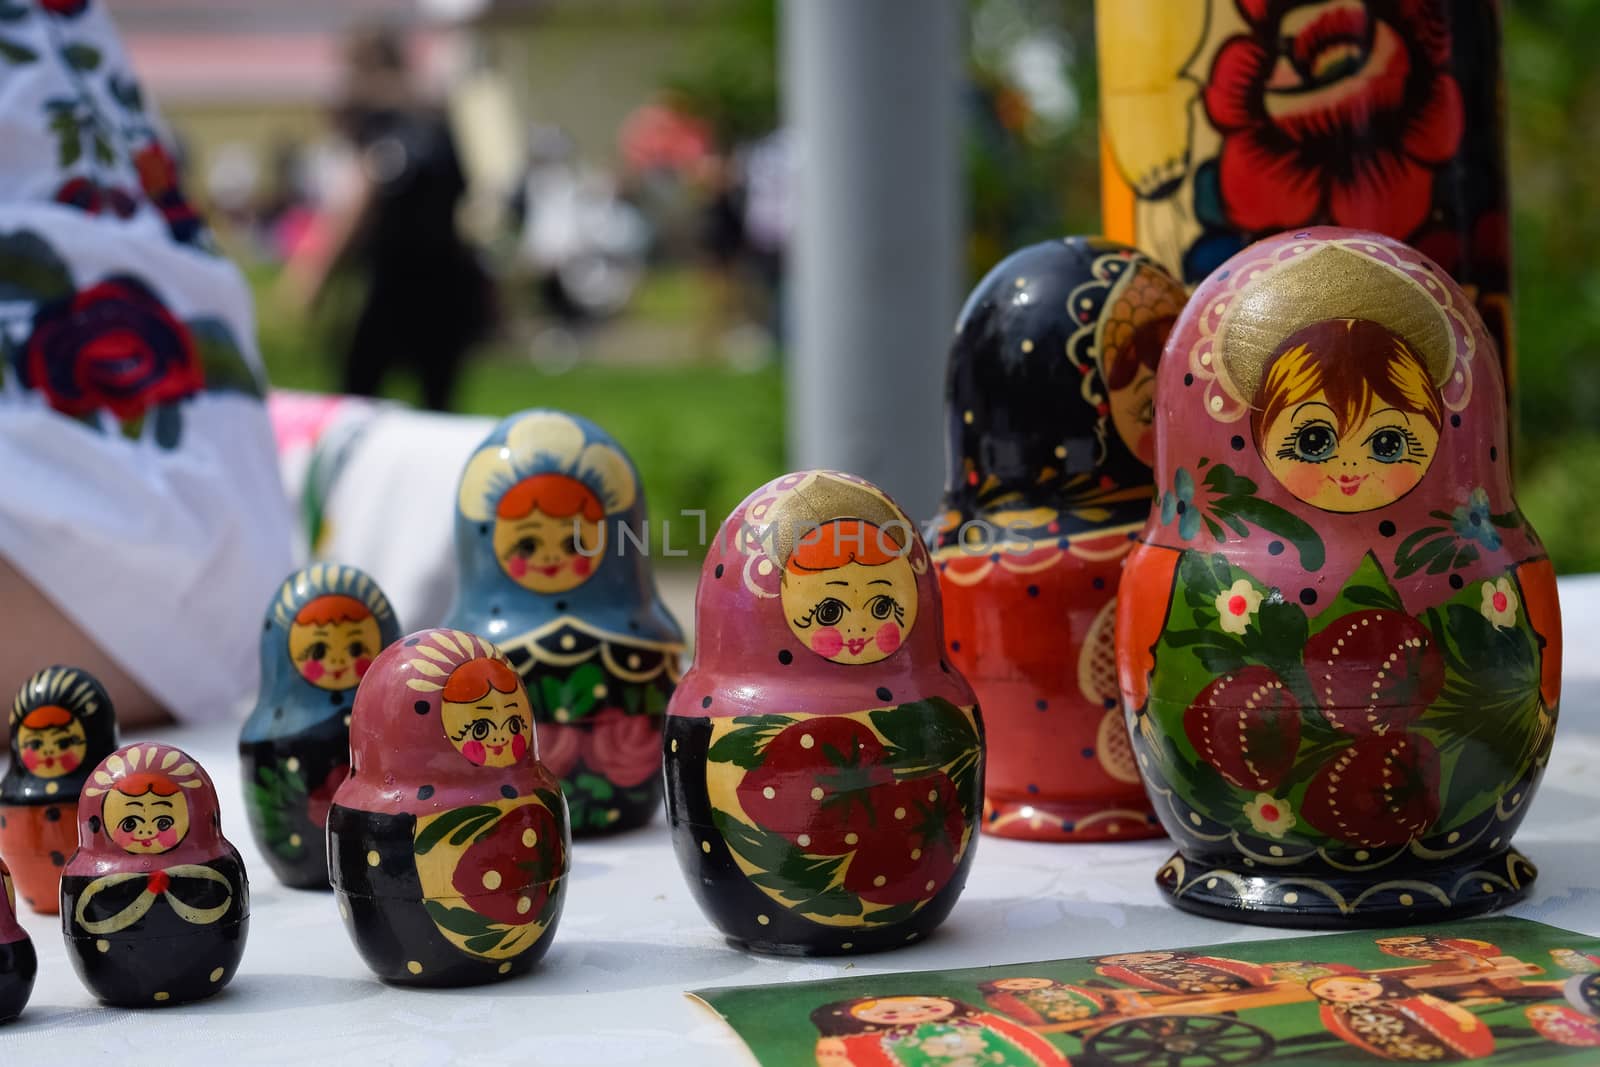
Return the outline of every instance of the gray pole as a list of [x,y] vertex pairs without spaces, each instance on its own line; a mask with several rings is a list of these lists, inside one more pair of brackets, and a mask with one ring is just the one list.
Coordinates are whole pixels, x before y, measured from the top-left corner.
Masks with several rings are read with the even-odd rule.
[[797,214],[791,253],[793,346],[788,375],[789,450],[795,467],[830,467],[856,473],[884,487],[918,522],[934,514],[943,480],[943,373],[962,282],[961,82],[963,29],[960,0],[784,0],[784,85],[787,115],[797,154]]

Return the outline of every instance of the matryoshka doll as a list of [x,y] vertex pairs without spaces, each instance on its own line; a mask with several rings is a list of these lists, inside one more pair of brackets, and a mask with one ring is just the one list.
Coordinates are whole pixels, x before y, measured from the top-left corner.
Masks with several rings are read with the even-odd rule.
[[239,743],[247,813],[258,847],[281,882],[299,888],[325,888],[329,885],[325,835],[326,815],[334,794],[349,771],[349,726],[357,685],[379,653],[398,637],[398,624],[387,597],[370,577],[353,567],[318,563],[288,576],[267,609],[261,645],[261,690],[256,706],[243,727]]
[[1069,1059],[1044,1036],[1019,1023],[946,996],[898,995],[858,998],[821,1005],[810,1016],[820,1035],[815,1052],[818,1067],[898,1067],[910,1064],[984,1064],[999,1067],[1067,1067]]
[[1503,390],[1493,344],[1469,298],[1434,263],[1394,239],[1325,227],[1279,235],[1237,254],[1198,288],[1170,338],[1158,382],[1156,478],[1161,497],[1125,570],[1117,625],[1121,687],[1142,772],[1163,823],[1180,847],[1157,880],[1178,906],[1219,917],[1283,925],[1391,925],[1471,915],[1508,904],[1526,892],[1536,869],[1510,845],[1548,757],[1559,697],[1561,633],[1552,566],[1512,496]]
[[69,957],[84,984],[103,1001],[126,1008],[177,1004],[212,996],[230,981],[243,955],[249,924],[249,888],[243,860],[222,833],[217,794],[207,773],[185,752],[164,744],[140,743],[118,749],[94,769],[78,805],[79,848],[66,865],[60,892],[62,920]]
[[1095,841],[1161,835],[1140,780],[1118,701],[1114,639],[1115,606],[1122,562],[1151,509],[1153,390],[1161,349],[1186,297],[1180,285],[1144,254],[1103,240],[1077,237],[1031,245],[1000,262],[976,288],[958,318],[946,383],[949,467],[935,555],[945,606],[948,657],[974,687],[985,712],[988,740],[984,830],[1004,836],[1057,841]]
[[1319,1014],[1325,1030],[1357,1049],[1385,1060],[1407,1062],[1435,1062],[1486,1058],[1495,1052],[1495,1041],[1488,1022],[1463,1007],[1409,987],[1403,980],[1390,976],[1359,974],[1315,978],[1306,987],[1319,1000]]
[[432,629],[413,634],[381,653],[359,688],[351,730],[352,772],[335,796],[328,820],[328,855],[341,916],[364,961],[381,979],[410,986],[459,986],[493,981],[527,972],[551,944],[564,899],[570,838],[565,805],[556,779],[541,763],[526,691],[504,655],[487,640],[458,630]]
[[1017,976],[982,982],[978,987],[986,1004],[995,1011],[1031,1027],[1041,1027],[1064,1023],[1074,1023],[1094,1018],[1106,1012],[1113,999],[1109,991],[1074,985],[1047,978],[1024,976]]
[[983,776],[983,732],[973,692],[944,655],[939,592],[924,543],[904,513],[880,489],[852,476],[822,470],[784,475],[752,493],[726,520],[708,554],[697,591],[697,655],[669,705],[666,760],[668,816],[680,865],[703,910],[734,944],[765,952],[808,955],[873,951],[902,946],[927,934],[946,917],[962,889],[975,849]]
[[79,796],[92,769],[118,746],[115,712],[105,690],[95,678],[78,668],[55,666],[39,671],[23,685],[10,710],[10,764],[0,784],[0,854],[10,859],[19,896],[36,912],[56,914],[62,868],[78,846],[75,818]]
[[37,956],[31,940],[16,918],[16,896],[11,874],[4,861],[0,859],[0,1024],[18,1018],[30,998],[37,970]]
[[657,595],[649,553],[668,548],[669,527],[663,523],[661,548],[651,549],[643,490],[632,462],[609,435],[586,419],[555,411],[533,410],[510,416],[497,426],[466,466],[459,486],[455,535],[462,586],[446,625],[486,636],[501,647],[526,684],[547,768],[561,780],[576,836],[643,826],[660,807],[660,740],[667,702],[678,679],[684,642],[680,628]]

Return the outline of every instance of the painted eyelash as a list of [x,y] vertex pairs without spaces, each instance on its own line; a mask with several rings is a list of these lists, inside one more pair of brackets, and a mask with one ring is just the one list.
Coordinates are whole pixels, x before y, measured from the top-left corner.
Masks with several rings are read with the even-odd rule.
[[1338,435],[1338,429],[1324,419],[1312,418],[1292,427],[1284,439],[1284,443],[1275,454],[1275,458],[1293,460],[1310,463],[1317,463],[1326,462],[1327,457],[1320,459],[1309,459],[1302,457],[1294,447],[1294,443],[1304,429],[1317,425],[1325,426],[1335,434],[1336,440]]

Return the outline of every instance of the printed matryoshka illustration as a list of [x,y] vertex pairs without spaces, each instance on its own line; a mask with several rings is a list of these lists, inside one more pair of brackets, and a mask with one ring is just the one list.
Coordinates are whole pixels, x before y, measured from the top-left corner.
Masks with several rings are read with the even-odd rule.
[[1319,1014],[1327,1031],[1357,1049],[1386,1060],[1409,1062],[1433,1062],[1480,1059],[1492,1054],[1496,1045],[1489,1024],[1467,1009],[1426,993],[1417,992],[1398,979],[1385,976],[1356,974],[1316,978],[1306,986],[1320,1003]]
[[105,758],[92,772],[78,805],[79,848],[66,865],[59,893],[69,958],[84,984],[104,1002],[125,1007],[150,1007],[183,1003],[214,995],[230,981],[244,952],[249,925],[249,886],[241,857],[223,835],[216,791],[207,773],[185,752],[164,744],[142,743],[123,747]]
[[0,1024],[16,1018],[23,1012],[30,997],[37,971],[37,955],[30,938],[17,920],[15,891],[10,871],[4,861],[0,859]]
[[1554,963],[1561,968],[1571,974],[1591,974],[1600,973],[1600,957],[1567,948],[1550,949],[1550,954]]
[[341,916],[364,961],[381,979],[404,985],[459,987],[526,973],[549,948],[564,900],[570,840],[565,805],[556,779],[541,763],[528,696],[516,671],[493,643],[462,631],[432,628],[393,643],[373,663],[358,692],[351,728],[352,771],[335,796],[328,818],[329,865]]
[[753,492],[724,523],[706,558],[697,594],[697,653],[670,705],[666,750],[668,813],[680,865],[703,910],[733,943],[763,952],[826,954],[894,948],[926,935],[947,916],[963,886],[974,850],[983,778],[983,733],[973,692],[944,655],[939,591],[923,540],[905,515],[881,490],[851,475],[807,470],[783,476]]
[[1162,993],[1197,994],[1240,992],[1269,985],[1277,979],[1271,966],[1219,957],[1202,956],[1182,951],[1145,951],[1110,955],[1095,959],[1097,973],[1105,978],[1138,988]]
[[1528,1006],[1524,1013],[1529,1023],[1542,1038],[1560,1045],[1577,1048],[1600,1048],[1600,1021],[1563,1004],[1537,1004]]
[[88,673],[74,667],[56,666],[40,670],[21,687],[10,711],[10,763],[0,785],[0,853],[10,860],[18,894],[37,913],[56,914],[62,869],[78,845],[76,817],[78,799],[91,770],[117,747],[116,714],[102,685]]
[[935,556],[944,601],[948,658],[975,688],[986,715],[989,745],[983,829],[994,834],[1040,840],[1095,841],[1159,836],[1162,832],[1145,795],[1121,713],[1116,681],[1114,615],[1122,562],[1152,505],[1154,381],[1164,342],[1186,298],[1181,286],[1145,255],[1108,241],[1075,237],[1032,245],[1003,260],[976,286],[958,320],[947,373],[948,470]]
[[1141,772],[1163,824],[1180,846],[1157,880],[1179,906],[1218,917],[1292,925],[1384,925],[1438,920],[1502,907],[1524,894],[1536,871],[1510,844],[1548,757],[1559,701],[1561,637],[1553,568],[1512,495],[1504,397],[1492,341],[1471,302],[1437,265],[1403,244],[1374,234],[1327,228],[1282,234],[1237,254],[1197,289],[1169,339],[1158,386],[1156,478],[1160,499],[1126,564],[1116,622],[1120,685]]
[[316,563],[290,576],[275,594],[266,615],[261,643],[261,690],[255,708],[244,725],[239,742],[247,814],[258,846],[276,875],[288,886],[325,889],[329,881],[324,829],[329,804],[349,770],[349,727],[356,687],[379,653],[399,635],[398,621],[385,595],[371,578],[353,567]]
[[1449,938],[1430,935],[1404,934],[1376,938],[1374,943],[1381,952],[1401,959],[1432,965],[1431,969],[1446,973],[1471,971],[1492,968],[1491,960],[1501,955],[1500,949],[1492,943],[1473,938]]
[[643,490],[632,462],[609,434],[585,419],[555,411],[531,410],[510,416],[498,425],[465,467],[457,495],[456,540],[461,586],[446,626],[486,636],[502,648],[527,685],[546,767],[562,781],[575,836],[643,826],[660,804],[660,738],[667,703],[679,674],[683,633],[658,596],[649,555],[669,549],[670,524],[663,524],[660,541],[651,545]]
[[981,1064],[999,1067],[1067,1067],[1068,1058],[1047,1039],[1020,1024],[946,996],[898,995],[860,998],[825,1004],[813,1011],[811,1018],[820,1035],[815,1051],[818,1067],[896,1067],[913,1064]]
[[985,1002],[994,1011],[1031,1027],[1039,1027],[1062,1023],[1072,1023],[1095,1018],[1108,1010],[1108,991],[1088,988],[1041,977],[1017,976],[978,983]]

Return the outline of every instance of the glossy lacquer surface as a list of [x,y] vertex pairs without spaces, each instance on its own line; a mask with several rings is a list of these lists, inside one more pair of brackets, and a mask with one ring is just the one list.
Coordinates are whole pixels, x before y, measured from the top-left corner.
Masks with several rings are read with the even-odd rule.
[[1493,343],[1472,303],[1436,264],[1398,242],[1369,233],[1325,228],[1281,234],[1233,257],[1198,288],[1169,340],[1158,384],[1156,478],[1161,499],[1126,566],[1118,622],[1120,682],[1135,749],[1161,821],[1180,846],[1157,880],[1180,907],[1244,921],[1297,925],[1380,925],[1458,916],[1500,907],[1525,894],[1536,870],[1510,843],[1549,755],[1558,710],[1561,636],[1553,568],[1512,496],[1504,397]]
[[37,958],[32,942],[17,920],[15,891],[11,873],[4,861],[0,859],[0,1024],[17,1018],[25,1007],[31,994],[37,970]]

